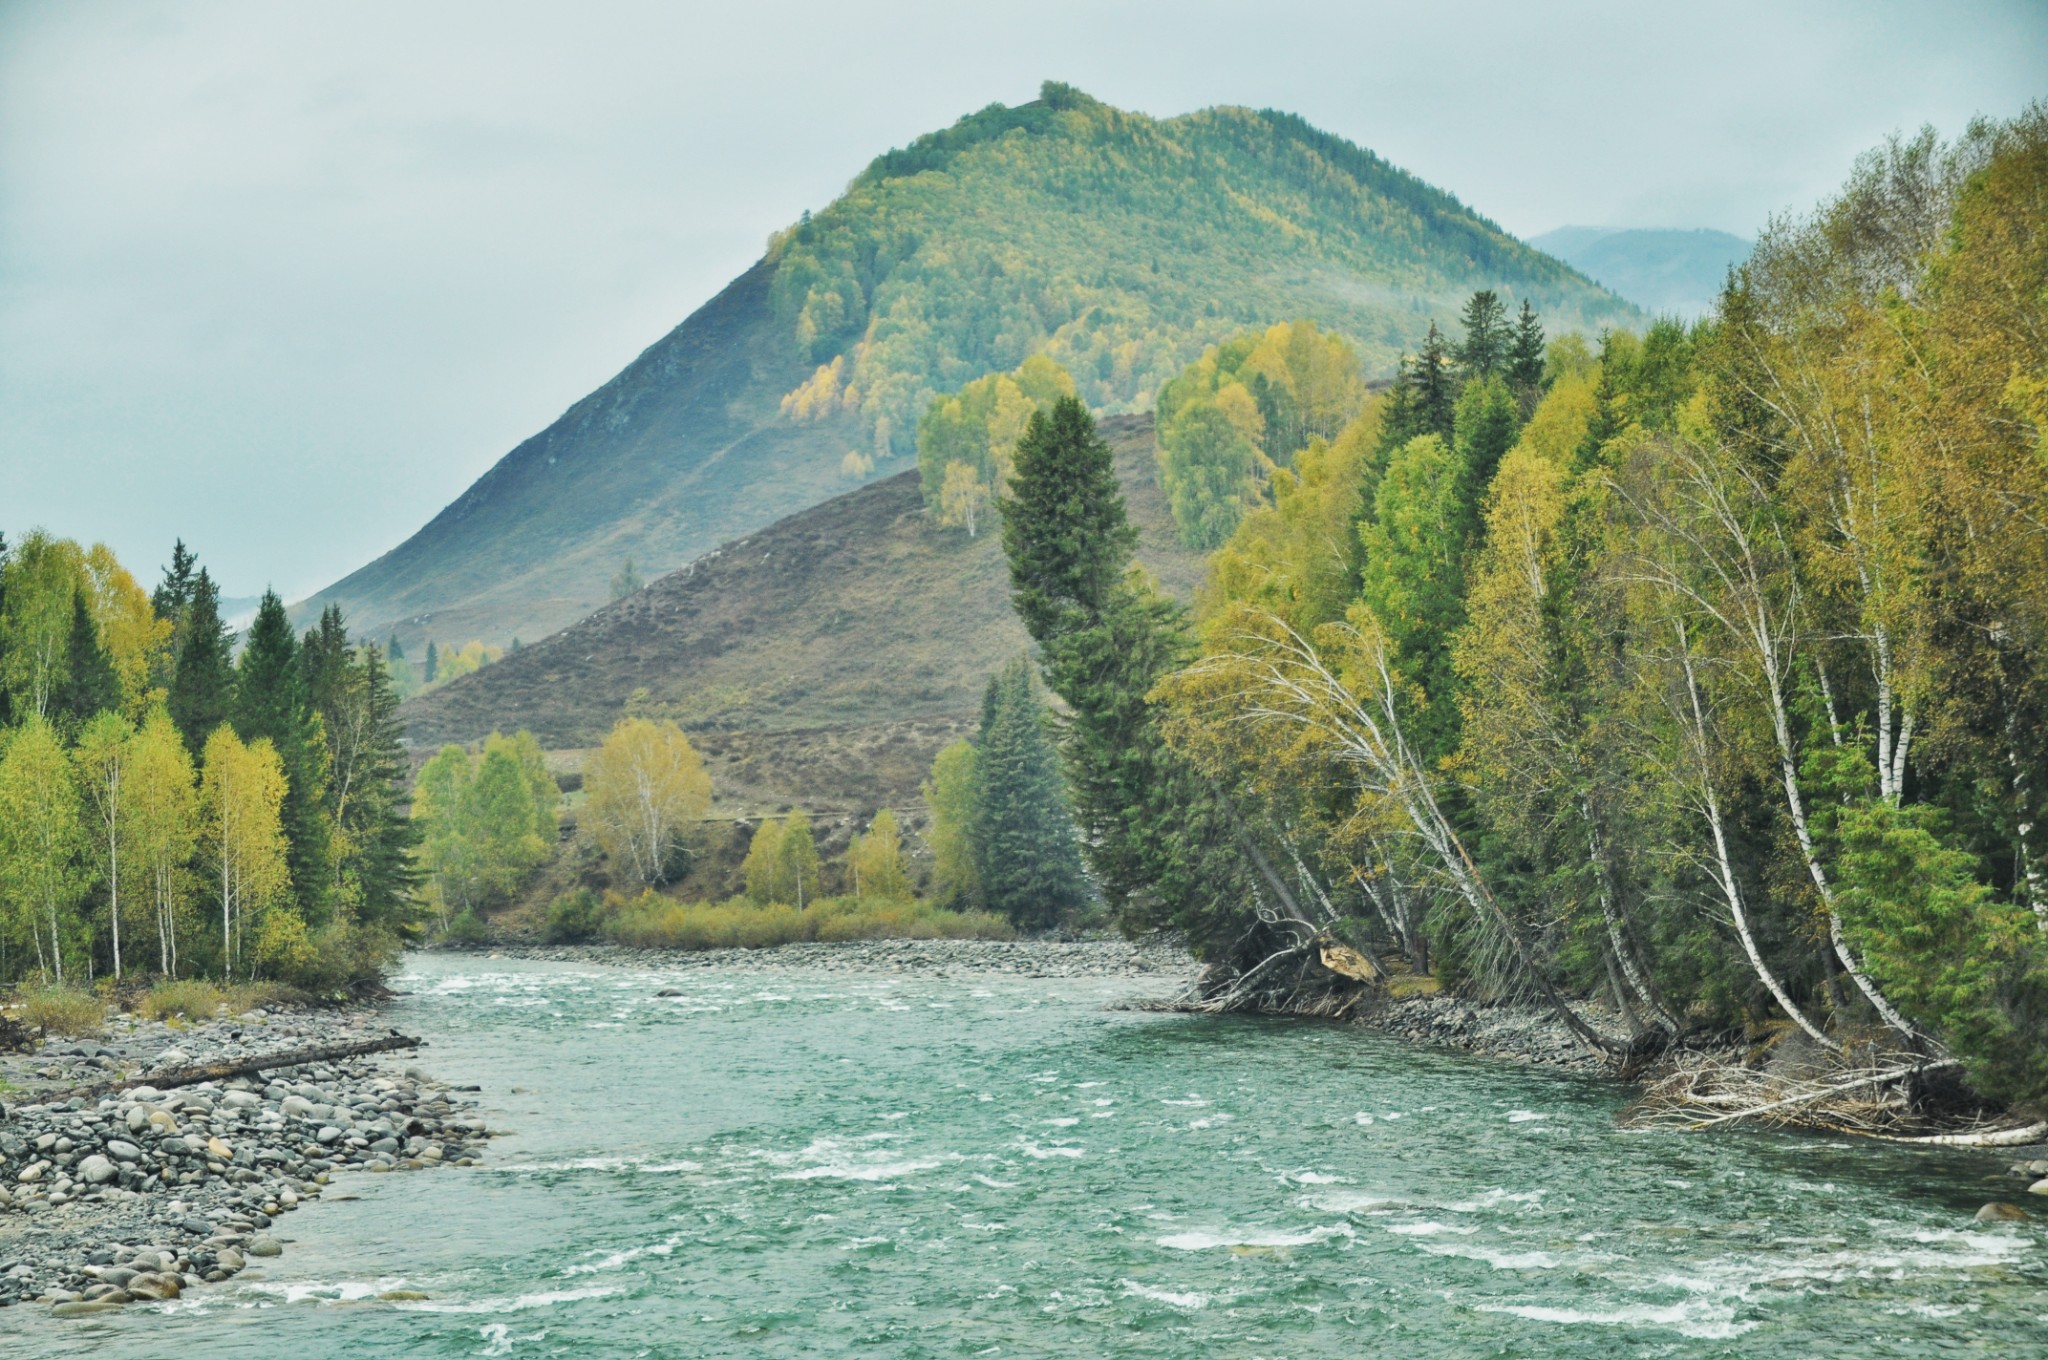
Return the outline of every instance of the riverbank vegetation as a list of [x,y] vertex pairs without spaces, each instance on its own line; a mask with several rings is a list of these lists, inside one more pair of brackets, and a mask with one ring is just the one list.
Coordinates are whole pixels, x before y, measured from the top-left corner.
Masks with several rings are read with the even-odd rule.
[[298,637],[277,595],[266,593],[237,655],[209,575],[179,542],[155,592],[145,593],[105,546],[85,547],[35,530],[0,548],[0,981],[32,976],[60,986],[139,973],[224,980],[277,979],[319,994],[370,985],[416,922],[410,826],[393,690],[378,648],[352,643],[335,609]]
[[[1894,1113],[1956,1073],[1994,1102],[2048,1099],[2048,897],[2038,825],[2048,762],[2048,514],[2048,114],[2039,109],[1942,146],[1929,134],[1873,152],[1840,195],[1806,218],[1775,223],[1706,321],[1534,345],[1539,318],[1476,295],[1457,341],[1433,335],[1393,390],[1268,474],[1218,553],[1210,586],[1190,618],[1128,568],[1132,538],[1103,444],[1077,401],[1034,417],[1018,447],[1003,527],[1018,612],[1036,641],[1046,682],[1070,709],[1062,741],[1091,867],[1129,928],[1175,927],[1212,961],[1211,997],[1254,1006],[1349,982],[1318,965],[1331,941],[1479,995],[1548,1003],[1587,1046],[1628,1062],[1710,1032],[1787,1033],[1873,1090],[1906,1090]],[[1598,994],[1612,1002],[1637,1036],[1624,1047],[1582,1023],[1569,1001]]]

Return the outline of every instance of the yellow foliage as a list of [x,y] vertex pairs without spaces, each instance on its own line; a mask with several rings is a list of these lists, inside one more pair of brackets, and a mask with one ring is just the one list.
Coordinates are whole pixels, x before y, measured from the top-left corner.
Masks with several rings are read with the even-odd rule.
[[584,766],[585,803],[582,814],[613,866],[640,884],[664,883],[682,832],[709,813],[713,785],[699,755],[676,723],[631,717],[620,721]]

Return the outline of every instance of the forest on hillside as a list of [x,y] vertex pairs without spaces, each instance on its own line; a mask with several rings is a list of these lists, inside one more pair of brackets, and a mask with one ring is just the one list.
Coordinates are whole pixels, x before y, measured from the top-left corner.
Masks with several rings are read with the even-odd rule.
[[[1087,411],[1065,400],[1026,429],[1002,512],[1016,605],[1069,712],[1063,746],[1091,868],[1130,929],[1180,929],[1212,960],[1207,1005],[1316,1011],[1349,983],[1316,964],[1333,940],[1378,960],[1378,971],[1551,1006],[1585,1044],[1622,1062],[1730,1029],[1766,1039],[1792,1033],[1868,1088],[1958,1073],[1994,1102],[2048,1097],[2048,891],[2039,824],[2048,735],[2048,110],[1941,143],[1928,134],[1872,152],[1833,200],[1768,232],[1706,320],[1548,343],[1539,372],[1526,333],[1487,292],[1470,300],[1461,337],[1434,342],[1346,427],[1259,471],[1192,618],[1127,570],[1130,536]],[[1764,1095],[1698,1080],[1674,1100],[1706,1116]],[[1593,1030],[1568,1002],[1603,997],[1634,1035],[1624,1043]]]
[[1384,372],[1481,280],[1533,304],[1560,325],[1587,330],[1640,321],[1635,309],[1413,176],[1291,114],[1224,107],[1162,121],[1114,109],[1066,86],[1048,82],[1039,101],[1012,109],[997,104],[876,160],[833,204],[774,238],[774,313],[820,366],[784,400],[784,412],[800,420],[856,412],[880,459],[912,450],[929,400],[1040,354],[1067,370],[1088,405],[1109,412],[1145,402],[1205,346],[1246,327],[1306,315],[1348,334],[1372,372]]

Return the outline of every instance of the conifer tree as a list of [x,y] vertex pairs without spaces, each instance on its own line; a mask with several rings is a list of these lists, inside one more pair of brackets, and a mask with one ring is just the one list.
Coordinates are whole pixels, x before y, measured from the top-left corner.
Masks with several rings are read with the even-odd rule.
[[266,589],[239,660],[235,688],[235,729],[245,742],[270,741],[288,781],[281,819],[288,839],[290,878],[305,907],[322,907],[332,886],[330,827],[324,806],[329,757],[320,719],[309,703],[299,647],[280,596]]
[[426,685],[433,685],[438,678],[439,664],[438,650],[436,644],[429,639],[424,665],[422,683]]
[[404,813],[409,769],[403,743],[403,726],[397,716],[398,699],[381,658],[374,647],[359,648],[346,756],[334,772],[334,815],[344,835],[339,876],[353,891],[357,911],[364,923],[396,931],[411,930],[415,924],[414,896],[421,876],[414,854],[420,842],[420,827]]
[[1409,370],[1409,401],[1413,409],[1413,419],[1420,433],[1434,434],[1449,444],[1453,436],[1457,394],[1452,385],[1451,357],[1436,324],[1431,322],[1421,350]]
[[1109,445],[1098,436],[1088,410],[1074,397],[1061,397],[1049,415],[1035,410],[1017,447],[1011,496],[1002,503],[1004,547],[1010,564],[1015,608],[1034,638],[1101,616],[1136,544],[1136,530],[1128,523]]
[[1507,350],[1504,376],[1509,385],[1525,403],[1525,410],[1533,406],[1535,397],[1542,391],[1545,372],[1545,338],[1541,323],[1526,298],[1522,304]]
[[213,729],[229,718],[233,701],[234,676],[229,636],[219,616],[217,588],[203,567],[192,581],[192,592],[166,706],[193,756],[198,757]]
[[120,684],[90,614],[83,591],[73,591],[64,675],[56,690],[51,715],[68,731],[75,731],[98,712],[119,710],[121,703]]
[[1461,315],[1466,336],[1454,349],[1454,357],[1466,378],[1490,378],[1500,371],[1506,362],[1512,339],[1504,308],[1497,294],[1490,289],[1473,293]]
[[184,617],[193,605],[193,593],[197,587],[194,573],[200,558],[179,539],[170,548],[170,565],[164,566],[164,577],[150,593],[150,606],[158,618],[170,622],[170,644],[161,655],[165,673],[155,679],[167,691],[178,671],[178,653],[184,649]]
[[1043,931],[1080,908],[1088,897],[1088,889],[1056,751],[1047,729],[1048,716],[1027,663],[1019,658],[991,680],[984,702],[983,723],[977,738],[975,842],[978,853],[978,875],[987,907],[1009,919],[1020,931]]

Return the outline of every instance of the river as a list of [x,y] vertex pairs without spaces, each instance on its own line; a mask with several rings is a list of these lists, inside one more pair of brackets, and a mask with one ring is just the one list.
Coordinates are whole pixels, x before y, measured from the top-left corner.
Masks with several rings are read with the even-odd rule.
[[[2015,1193],[1999,1158],[1757,1133],[1694,1135],[1618,1132],[1619,1087],[1406,1044],[1351,1027],[1110,1010],[1156,982],[692,970],[664,973],[432,954],[411,959],[393,1022],[432,1041],[421,1062],[443,1079],[481,1084],[487,1116],[506,1130],[479,1167],[340,1179],[326,1198],[279,1224],[292,1243],[281,1261],[171,1305],[67,1321],[25,1307],[0,1314],[8,1356],[342,1358],[416,1356],[1354,1357],[1583,1356],[1591,1357],[2048,1355],[2048,1230],[1971,1221],[1980,1203]],[[394,1304],[373,1296],[402,1288],[428,1297]]]

